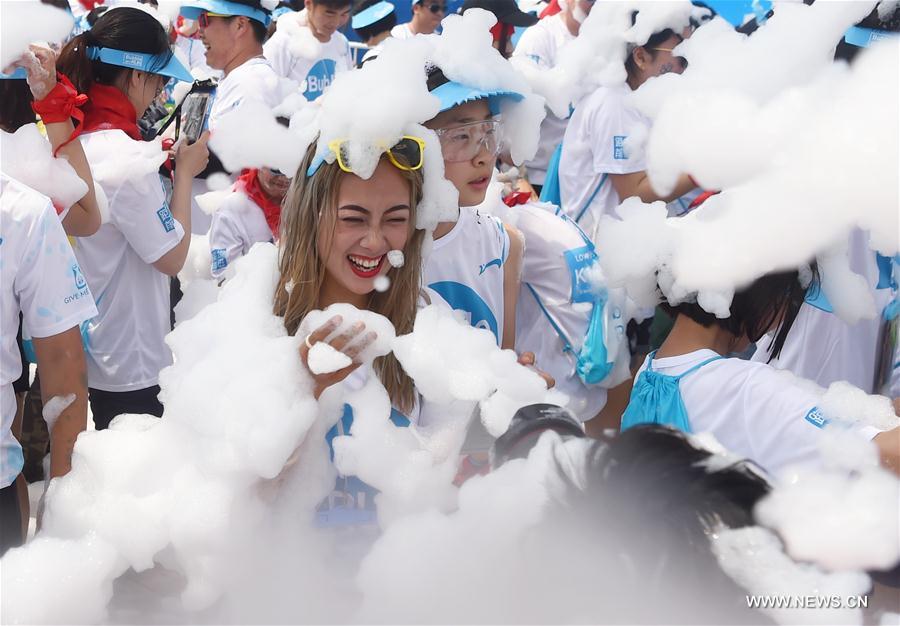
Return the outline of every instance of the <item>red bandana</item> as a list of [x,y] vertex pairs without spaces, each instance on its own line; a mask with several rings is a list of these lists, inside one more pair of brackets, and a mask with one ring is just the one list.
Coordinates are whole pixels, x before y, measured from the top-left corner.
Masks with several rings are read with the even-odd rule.
[[89,12],[95,8],[103,3],[103,0],[79,0],[79,2],[85,10]]
[[86,133],[103,130],[120,129],[133,139],[140,142],[143,138],[137,125],[137,115],[133,106],[124,94],[116,87],[94,83],[88,91],[88,101],[83,108],[85,120],[78,128],[80,133]]
[[264,192],[259,182],[257,169],[250,169],[244,171],[240,176],[235,184],[235,189],[247,195],[262,210],[268,225],[274,236],[277,240],[279,234],[281,211],[281,203],[274,200]]

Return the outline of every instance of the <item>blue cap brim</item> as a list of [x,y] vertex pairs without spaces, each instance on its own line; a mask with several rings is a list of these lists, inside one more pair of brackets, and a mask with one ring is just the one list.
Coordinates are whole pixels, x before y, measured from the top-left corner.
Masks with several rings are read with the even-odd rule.
[[192,83],[194,79],[191,73],[180,61],[174,53],[170,54],[168,59],[162,67],[157,66],[160,56],[143,53],[92,46],[88,46],[87,50],[88,56],[91,60],[98,60],[103,63],[119,66],[174,78],[177,80]]
[[875,29],[854,26],[847,29],[844,36],[845,43],[862,48],[866,48],[878,41],[890,39],[900,36],[899,33]]
[[17,67],[13,72],[9,74],[5,74],[0,71],[0,80],[27,79],[27,73],[24,67]]
[[156,70],[154,73],[174,78],[177,80],[193,84],[194,78],[189,69],[184,66],[174,53],[173,53],[166,66],[159,70]]
[[440,99],[440,112],[444,112],[458,105],[473,101],[487,99],[491,113],[495,115],[500,112],[500,104],[505,98],[515,102],[522,101],[523,97],[520,93],[504,90],[483,90],[461,84],[457,82],[450,81],[429,92]]
[[382,1],[353,16],[351,20],[351,28],[356,29],[365,28],[383,19],[395,11],[394,7],[390,2]]
[[235,2],[231,2],[227,0],[187,0],[182,6],[180,10],[180,15],[188,19],[197,20],[200,14],[205,11],[222,15],[233,16],[244,16],[257,21],[268,27],[271,21],[271,17],[268,13],[250,6]]

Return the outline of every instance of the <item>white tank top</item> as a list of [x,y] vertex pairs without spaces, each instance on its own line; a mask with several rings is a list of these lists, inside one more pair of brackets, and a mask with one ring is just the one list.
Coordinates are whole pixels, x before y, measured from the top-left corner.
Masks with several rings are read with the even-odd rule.
[[438,293],[453,309],[463,311],[472,326],[489,330],[493,333],[499,346],[503,340],[504,298],[504,267],[509,251],[509,237],[501,221],[495,217],[480,213],[475,208],[461,207],[457,224],[447,235],[435,241],[432,251],[425,264],[423,283]]

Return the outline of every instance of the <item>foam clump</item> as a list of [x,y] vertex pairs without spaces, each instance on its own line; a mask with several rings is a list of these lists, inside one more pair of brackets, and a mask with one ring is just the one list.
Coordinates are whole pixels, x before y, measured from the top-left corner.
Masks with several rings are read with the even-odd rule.
[[816,563],[826,569],[836,571],[871,569],[888,569],[900,561],[900,536],[897,532],[898,512],[900,508],[900,480],[879,466],[877,450],[874,444],[837,426],[829,426],[823,439],[821,448],[826,468],[801,468],[793,471],[763,500],[757,505],[756,516],[760,523],[777,531],[783,540],[789,554],[796,560]]
[[362,323],[365,327],[356,340],[348,345],[352,346],[370,332],[374,332],[376,336],[371,345],[364,350],[357,356],[357,360],[362,363],[369,363],[373,360],[390,352],[391,346],[395,336],[394,326],[385,317],[373,312],[358,309],[352,305],[343,303],[337,303],[331,305],[324,310],[313,310],[303,319],[297,332],[297,336],[305,338],[309,334],[328,323],[333,317],[340,316],[342,322],[325,339],[326,344],[341,335],[351,332],[352,327],[358,323]]
[[309,351],[308,358],[308,365],[311,372],[316,375],[335,372],[351,365],[353,360],[343,353],[337,350],[327,343],[323,342],[316,342]]
[[3,2],[2,7],[2,17],[0,29],[0,71],[3,71],[28,49],[29,44],[38,41],[57,43],[62,42],[72,30],[74,21],[70,13],[55,7],[36,1],[26,2]]
[[[65,158],[53,158],[50,144],[41,134],[36,124],[26,124],[11,134],[0,130],[0,171],[12,178],[47,196],[60,208],[68,209],[88,192],[87,186]],[[7,10],[5,3],[3,10]]]

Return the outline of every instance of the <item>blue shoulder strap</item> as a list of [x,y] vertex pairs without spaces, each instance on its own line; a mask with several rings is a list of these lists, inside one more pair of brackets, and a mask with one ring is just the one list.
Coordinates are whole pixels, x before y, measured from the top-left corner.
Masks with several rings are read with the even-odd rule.
[[593,191],[578,214],[574,221],[578,224],[591,205],[596,196],[602,188],[607,180],[608,176],[605,172],[601,177]]
[[556,322],[544,306],[535,289],[527,282],[523,284],[525,285],[534,298],[542,312],[561,339],[564,344],[563,352],[572,352],[572,345],[568,338],[560,326]]
[[541,190],[540,199],[543,202],[547,202],[558,206],[561,205],[561,194],[559,178],[559,166],[562,150],[562,142],[556,146],[556,147],[549,161],[544,184]]

